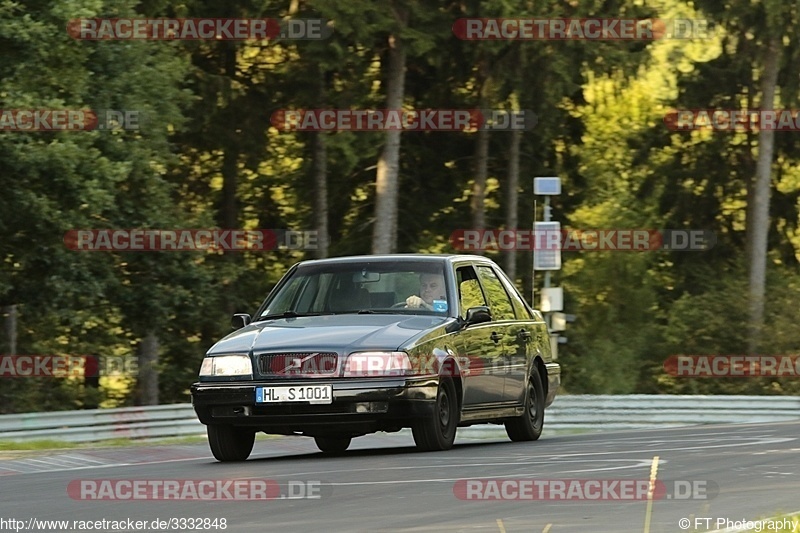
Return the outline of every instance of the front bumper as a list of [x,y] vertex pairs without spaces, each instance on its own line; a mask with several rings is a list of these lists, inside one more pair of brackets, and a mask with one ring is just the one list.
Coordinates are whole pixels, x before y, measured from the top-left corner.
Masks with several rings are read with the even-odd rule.
[[551,362],[545,364],[547,375],[548,384],[547,385],[547,395],[545,399],[545,407],[549,407],[554,402],[561,384],[561,366],[557,363]]
[[309,434],[313,435],[336,434],[362,435],[376,431],[393,431],[410,426],[412,420],[433,414],[439,377],[410,378],[349,379],[335,378],[323,383],[332,385],[333,398],[331,404],[287,403],[256,404],[256,386],[294,386],[322,384],[322,380],[297,380],[230,382],[198,382],[191,385],[192,404],[202,424],[227,424],[247,427],[273,434]]

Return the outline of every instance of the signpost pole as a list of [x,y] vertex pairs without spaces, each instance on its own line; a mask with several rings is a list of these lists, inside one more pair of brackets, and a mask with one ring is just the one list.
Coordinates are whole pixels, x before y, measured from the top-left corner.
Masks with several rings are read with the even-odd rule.
[[[559,334],[553,330],[553,313],[562,311],[563,301],[563,293],[560,287],[551,288],[551,270],[559,270],[561,266],[561,252],[560,223],[551,221],[550,196],[561,194],[561,185],[559,177],[534,177],[534,229],[533,240],[534,244],[533,267],[534,275],[538,261],[539,269],[545,272],[543,283],[541,308],[543,312],[543,317],[549,333],[553,360],[557,358]],[[543,222],[538,224],[542,229],[545,235],[536,235],[536,196],[544,196],[543,217]],[[536,251],[544,243],[545,255],[537,258]],[[536,307],[533,294],[536,290],[532,288],[532,305]],[[559,243],[555,250],[551,249],[554,242]],[[546,299],[547,306],[543,305]]]
[[531,291],[531,298],[530,303],[532,307],[535,307],[535,283],[536,261],[536,235],[535,231],[536,225],[536,220],[537,206],[536,195],[534,195],[534,205],[532,227],[533,245],[532,268]]
[[[543,222],[550,222],[551,220],[550,195],[544,195],[544,201],[545,201],[544,205]],[[550,288],[551,274],[550,270],[546,270],[545,273],[543,288]]]

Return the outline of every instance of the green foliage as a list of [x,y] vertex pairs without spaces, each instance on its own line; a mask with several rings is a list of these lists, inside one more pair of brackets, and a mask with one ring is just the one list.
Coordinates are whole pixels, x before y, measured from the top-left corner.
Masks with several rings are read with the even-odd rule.
[[[410,108],[474,109],[478,107],[531,109],[538,117],[537,127],[523,134],[519,202],[521,228],[532,227],[532,176],[561,175],[565,194],[553,200],[554,214],[566,229],[673,228],[714,230],[718,242],[710,252],[565,252],[563,269],[552,277],[565,290],[567,311],[578,316],[560,350],[565,388],[574,393],[671,392],[797,394],[798,385],[790,380],[688,380],[665,375],[662,362],[672,354],[743,354],[746,344],[747,274],[743,267],[747,189],[755,169],[756,133],[671,132],[662,121],[669,108],[756,107],[762,48],[770,34],[783,36],[779,106],[797,108],[798,6],[778,0],[719,2],[671,0],[655,4],[632,1],[525,2],[506,0],[425,3],[400,0],[309,0],[296,2],[173,0],[45,0],[22,2],[0,1],[0,108],[5,109],[133,109],[144,113],[140,131],[0,133],[0,306],[16,305],[19,312],[18,353],[137,356],[142,338],[154,331],[161,344],[159,363],[161,402],[184,402],[205,350],[229,330],[229,314],[253,311],[289,266],[314,254],[310,251],[223,253],[86,253],[67,250],[62,237],[70,229],[224,227],[311,229],[315,221],[312,141],[308,132],[280,132],[269,124],[273,112],[284,109],[383,107],[388,36],[398,30],[408,53],[404,104]],[[477,132],[405,132],[401,145],[398,250],[451,253],[450,234],[471,224],[470,206]],[[326,41],[76,41],[65,33],[66,22],[75,17],[323,17],[333,21],[334,34]],[[719,32],[710,40],[614,41],[464,41],[451,34],[454,20],[461,17],[530,17],[710,18]],[[767,314],[769,354],[793,354],[800,340],[793,307],[800,294],[797,251],[800,246],[800,146],[795,135],[776,136]],[[330,255],[369,253],[374,219],[375,166],[384,138],[380,133],[326,132]],[[134,404],[134,380],[100,386],[68,380],[2,379],[0,403],[4,412]],[[508,132],[491,133],[485,208],[488,228],[505,225]],[[517,255],[526,295],[532,286],[528,253]]]
[[[733,264],[721,270],[706,269],[698,275],[699,284],[694,293],[684,293],[672,305],[663,331],[665,346],[669,355],[742,355],[746,353],[747,327],[747,286],[744,267]],[[798,331],[794,317],[797,299],[800,295],[800,277],[796,272],[778,267],[771,274],[768,281],[767,334],[762,355],[797,355]],[[654,366],[650,389],[679,394],[797,394],[800,390],[796,378],[692,378],[670,376]]]

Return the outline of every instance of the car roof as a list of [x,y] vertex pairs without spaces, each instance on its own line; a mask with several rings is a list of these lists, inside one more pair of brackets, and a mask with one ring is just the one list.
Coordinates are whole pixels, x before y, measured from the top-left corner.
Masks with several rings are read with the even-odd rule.
[[385,254],[367,255],[347,256],[331,258],[307,260],[298,263],[298,265],[314,264],[343,263],[358,263],[370,261],[387,262],[401,262],[405,261],[412,262],[424,261],[453,263],[459,261],[477,261],[489,263],[494,263],[492,260],[483,256],[467,254],[441,254],[400,253],[396,254]]

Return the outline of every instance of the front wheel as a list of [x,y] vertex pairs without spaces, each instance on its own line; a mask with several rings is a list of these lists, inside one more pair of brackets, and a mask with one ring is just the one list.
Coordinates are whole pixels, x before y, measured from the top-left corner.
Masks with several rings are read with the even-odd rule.
[[538,367],[534,366],[528,382],[525,399],[525,410],[523,415],[505,423],[506,433],[512,441],[533,441],[538,440],[543,430],[544,414],[544,391],[541,377]]
[[207,431],[209,444],[214,457],[219,461],[224,462],[243,461],[247,459],[252,451],[255,439],[255,431],[244,428],[239,428],[229,425],[207,425]]
[[459,416],[458,403],[455,386],[451,378],[441,378],[437,393],[434,413],[430,416],[416,422],[412,428],[413,438],[419,451],[438,451],[450,449],[454,443]]
[[325,436],[316,436],[314,439],[317,446],[323,453],[330,454],[337,454],[342,453],[347,450],[351,442],[351,437]]

